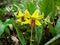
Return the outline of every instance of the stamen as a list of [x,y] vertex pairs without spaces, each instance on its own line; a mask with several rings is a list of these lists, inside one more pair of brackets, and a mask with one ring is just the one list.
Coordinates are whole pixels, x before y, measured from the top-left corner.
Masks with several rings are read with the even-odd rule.
[[31,20],[31,26],[34,27],[35,25],[35,20]]
[[24,20],[24,16],[22,16],[21,19],[22,22],[26,21]]

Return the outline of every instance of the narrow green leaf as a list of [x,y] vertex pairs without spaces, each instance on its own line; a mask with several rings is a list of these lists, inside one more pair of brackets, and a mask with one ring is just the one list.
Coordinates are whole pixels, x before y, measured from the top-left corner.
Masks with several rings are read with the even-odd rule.
[[37,42],[38,45],[39,45],[40,42],[42,37],[42,27],[38,27],[38,25],[35,29],[36,35],[35,33],[35,38]]
[[26,43],[23,35],[21,31],[18,29],[14,20],[11,21],[14,23],[12,23],[16,30],[17,34],[18,37],[22,45],[26,45]]
[[51,13],[53,14],[51,14],[53,19],[55,12],[55,4],[54,0],[48,0],[50,1],[46,0],[42,0],[40,3],[40,8],[41,12],[44,12],[45,16],[45,17]]
[[55,0],[56,5],[60,6],[60,0]]
[[33,15],[33,12],[37,9],[36,5],[32,4],[34,3],[29,2],[25,2],[24,4],[24,8],[28,9],[31,15],[32,13]]
[[26,43],[24,37],[21,32],[17,27],[16,30],[18,37],[21,42],[22,45],[26,45]]

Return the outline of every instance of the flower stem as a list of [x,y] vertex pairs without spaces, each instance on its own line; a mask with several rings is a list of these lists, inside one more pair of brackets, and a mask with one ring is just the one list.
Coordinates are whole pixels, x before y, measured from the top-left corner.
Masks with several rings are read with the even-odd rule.
[[31,36],[30,41],[30,45],[32,45],[32,39],[33,27],[31,27]]

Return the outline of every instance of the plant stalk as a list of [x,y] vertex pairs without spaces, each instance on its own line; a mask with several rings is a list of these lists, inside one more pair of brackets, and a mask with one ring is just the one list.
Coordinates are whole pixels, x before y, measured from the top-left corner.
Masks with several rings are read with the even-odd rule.
[[32,35],[33,31],[33,27],[31,27],[31,36],[30,41],[30,45],[32,45],[32,39],[33,33]]

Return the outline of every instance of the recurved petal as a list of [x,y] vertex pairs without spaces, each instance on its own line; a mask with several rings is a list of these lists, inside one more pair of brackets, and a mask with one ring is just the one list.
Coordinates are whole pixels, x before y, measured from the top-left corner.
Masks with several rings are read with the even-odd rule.
[[25,17],[30,18],[31,16],[28,10],[25,10],[24,15]]
[[39,11],[40,10],[36,9],[32,16],[33,17],[38,17]]
[[36,25],[41,26],[42,24],[41,25],[40,21],[36,20],[35,23]]
[[57,10],[60,10],[60,6],[56,6]]
[[21,22],[21,18],[20,18],[16,20],[18,21],[16,22]]
[[41,13],[43,14],[39,16],[38,19],[44,19],[44,13]]
[[30,20],[27,19],[25,22],[21,22],[24,24],[30,24]]
[[15,16],[18,18],[24,15],[23,14],[21,11],[22,10],[18,11],[17,15]]
[[44,19],[46,21],[44,22],[50,23],[50,17],[48,16]]

